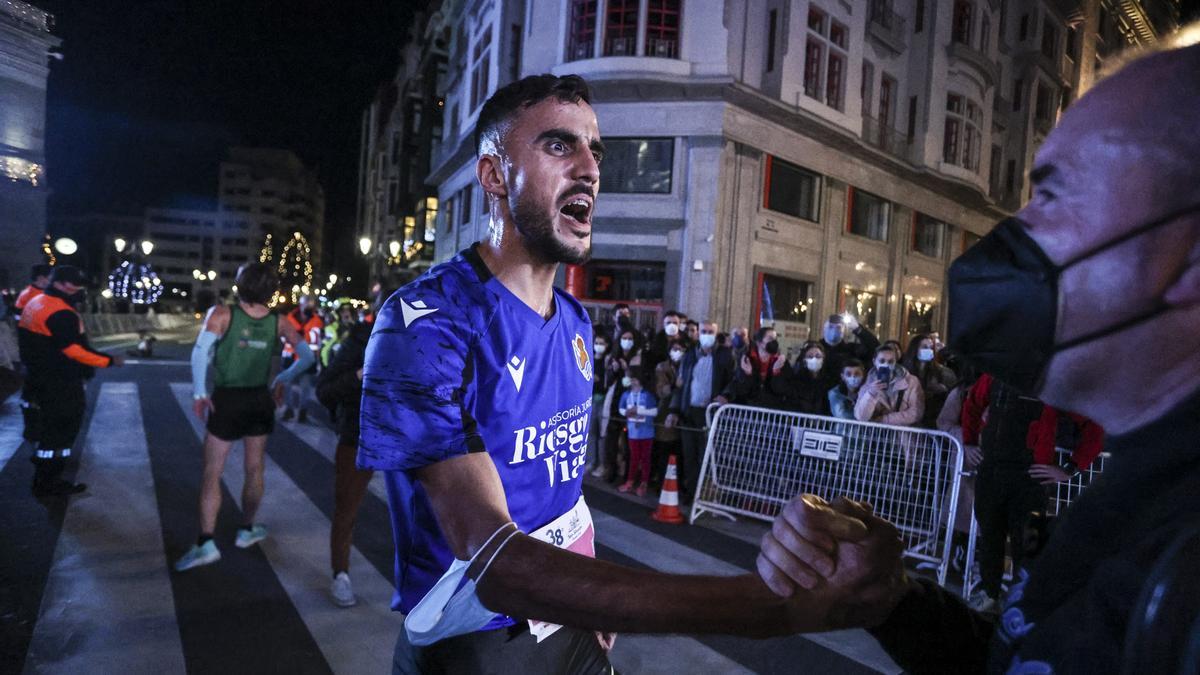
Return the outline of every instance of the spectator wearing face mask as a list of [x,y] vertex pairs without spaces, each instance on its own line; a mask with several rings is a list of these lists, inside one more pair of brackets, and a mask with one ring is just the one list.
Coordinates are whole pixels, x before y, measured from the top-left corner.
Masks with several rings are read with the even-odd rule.
[[[595,364],[593,376],[592,411],[604,411],[604,401],[609,385],[607,367],[600,367],[600,364],[606,364],[610,348],[608,339],[603,332],[598,331],[594,336],[593,345],[593,364]],[[600,477],[603,473],[603,465],[600,449],[604,447],[603,442],[608,427],[602,423],[603,414],[592,414],[589,420],[590,428],[588,440],[588,448],[589,468],[593,476]]]
[[668,357],[656,366],[654,374],[654,390],[658,404],[658,414],[656,418],[655,440],[652,456],[650,485],[656,488],[660,486],[668,459],[672,454],[679,455],[679,430],[665,423],[670,411],[670,404],[676,390],[676,384],[683,357],[687,350],[687,344],[678,336],[668,344]]
[[651,454],[654,438],[654,420],[658,413],[658,404],[654,394],[643,387],[643,377],[641,367],[631,366],[626,377],[628,381],[628,390],[622,395],[619,407],[625,415],[627,441],[629,449],[628,476],[618,491],[627,492],[636,489],[637,496],[644,496],[648,488],[651,468]]
[[788,366],[786,358],[781,353],[775,329],[770,327],[761,327],[755,334],[751,346],[738,362],[739,366],[734,378],[722,395],[725,399],[740,404],[779,409],[783,408],[788,392]]
[[682,330],[682,325],[678,311],[670,310],[664,315],[661,329],[648,340],[646,348],[643,353],[643,365],[646,373],[654,373],[657,365],[668,358],[669,343],[679,337]]
[[925,411],[919,426],[929,429],[936,429],[938,416],[945,402],[948,392],[957,384],[957,378],[951,369],[938,362],[935,347],[935,342],[930,336],[918,334],[912,338],[901,362],[905,369],[915,376],[920,383],[925,396]]
[[829,415],[830,409],[828,392],[836,383],[836,371],[833,371],[825,350],[821,343],[810,341],[803,346],[798,359],[791,370],[787,393],[786,409],[806,414]]
[[689,349],[684,355],[666,423],[671,426],[680,424],[682,452],[680,457],[681,497],[685,503],[690,503],[698,482],[701,462],[706,444],[706,408],[711,402],[728,403],[727,399],[720,395],[734,378],[735,365],[731,349],[717,347],[715,338],[720,329],[716,322],[705,322],[700,328],[697,344]]
[[742,355],[744,355],[749,344],[749,336],[748,329],[743,326],[739,326],[732,331],[731,336],[731,344],[736,360],[740,361]]
[[622,396],[630,385],[629,367],[640,365],[640,350],[637,331],[631,328],[619,333],[618,348],[606,358],[606,375],[608,387],[603,405],[604,414],[606,415],[602,475],[607,482],[613,483],[624,477],[627,466],[628,447],[624,441],[625,417],[619,404]]
[[839,383],[828,391],[828,398],[831,416],[842,419],[851,420],[855,419],[854,411],[858,396],[865,378],[865,368],[862,362],[855,359],[847,359],[843,364]]
[[[840,372],[846,360],[852,358],[869,364],[879,344],[877,337],[867,329],[861,326],[853,316],[844,317],[839,314],[832,314],[823,325],[821,344],[826,352],[826,357],[833,372]],[[853,335],[857,341],[851,342],[847,340],[847,335]]]
[[619,342],[622,333],[628,331],[633,331],[636,335],[636,329],[632,319],[632,314],[630,306],[626,303],[616,303],[613,309],[613,335],[612,342],[615,344]]
[[855,418],[860,421],[887,424],[898,426],[916,426],[924,415],[924,393],[916,377],[899,364],[899,352],[894,346],[884,345],[877,349],[873,361],[874,365],[866,380],[855,404]]

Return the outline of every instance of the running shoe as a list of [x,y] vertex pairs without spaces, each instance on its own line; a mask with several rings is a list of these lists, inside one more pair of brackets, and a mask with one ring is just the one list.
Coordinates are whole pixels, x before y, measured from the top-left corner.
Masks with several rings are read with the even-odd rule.
[[634,485],[632,481],[628,481],[621,485],[618,489],[619,492],[624,493],[628,493],[633,489]]
[[249,530],[241,528],[238,529],[235,544],[237,547],[245,549],[252,546],[267,537],[267,529],[262,524],[254,524]]
[[356,605],[356,598],[354,594],[351,582],[347,572],[339,572],[334,578],[331,584],[330,591],[335,605],[342,607],[350,607]]
[[642,483],[636,490],[636,495],[639,497],[643,497],[646,495],[648,487],[646,483]]
[[213,540],[209,540],[202,545],[193,546],[190,550],[175,563],[174,567],[177,572],[182,572],[197,567],[211,564],[220,560],[221,555]]

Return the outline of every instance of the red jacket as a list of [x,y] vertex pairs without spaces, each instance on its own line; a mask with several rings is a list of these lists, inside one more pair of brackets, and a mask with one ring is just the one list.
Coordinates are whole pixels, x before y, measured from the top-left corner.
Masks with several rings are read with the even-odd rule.
[[1048,405],[1043,410],[1042,417],[1029,428],[1029,445],[1033,450],[1034,463],[1039,464],[1058,464],[1055,454],[1056,442],[1056,434],[1060,415],[1066,415],[1079,429],[1079,443],[1072,453],[1071,460],[1079,470],[1087,469],[1103,448],[1104,431],[1098,424],[1083,416],[1058,410]]

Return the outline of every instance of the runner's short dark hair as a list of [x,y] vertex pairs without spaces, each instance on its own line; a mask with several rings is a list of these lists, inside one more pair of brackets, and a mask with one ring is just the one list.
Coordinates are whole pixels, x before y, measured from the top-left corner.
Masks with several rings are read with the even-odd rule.
[[279,283],[278,277],[272,266],[265,263],[256,262],[243,265],[239,268],[236,278],[237,292],[238,297],[241,301],[253,304],[267,304],[272,298],[278,289]]
[[480,150],[482,141],[485,135],[498,132],[500,127],[521,110],[553,97],[564,103],[591,103],[590,88],[582,78],[576,75],[558,76],[547,74],[529,76],[511,83],[499,89],[486,101],[481,110],[475,127],[474,138],[477,154],[481,154]]
[[31,273],[31,280],[35,280],[38,278],[43,276],[48,277],[52,274],[53,268],[50,264],[40,263],[32,266]]

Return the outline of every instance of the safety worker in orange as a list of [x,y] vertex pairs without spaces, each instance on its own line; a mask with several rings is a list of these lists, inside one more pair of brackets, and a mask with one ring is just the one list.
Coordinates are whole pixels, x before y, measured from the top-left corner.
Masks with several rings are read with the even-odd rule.
[[14,316],[19,317],[24,308],[30,300],[42,294],[49,284],[53,266],[43,263],[33,265],[31,273],[31,282],[18,296],[11,309]]
[[26,401],[37,409],[40,422],[31,439],[28,429],[27,435],[34,447],[35,474],[33,484],[34,495],[39,497],[69,495],[81,492],[87,487],[61,478],[67,462],[73,455],[72,447],[81,427],[86,408],[85,381],[93,376],[95,369],[124,365],[123,357],[94,351],[88,344],[83,322],[75,307],[84,296],[86,279],[81,270],[72,266],[55,266],[44,293],[32,299],[25,305],[19,324],[24,340],[24,356],[28,371],[24,393]]
[[[307,422],[305,403],[314,397],[315,379],[318,368],[319,356],[324,337],[325,324],[320,314],[316,297],[312,295],[302,295],[299,300],[299,304],[286,317],[287,321],[301,336],[315,357],[312,367],[287,385],[285,393],[285,409],[281,419],[286,421],[296,417],[296,422]],[[291,345],[285,343],[283,349],[283,359],[286,366],[296,358]]]

